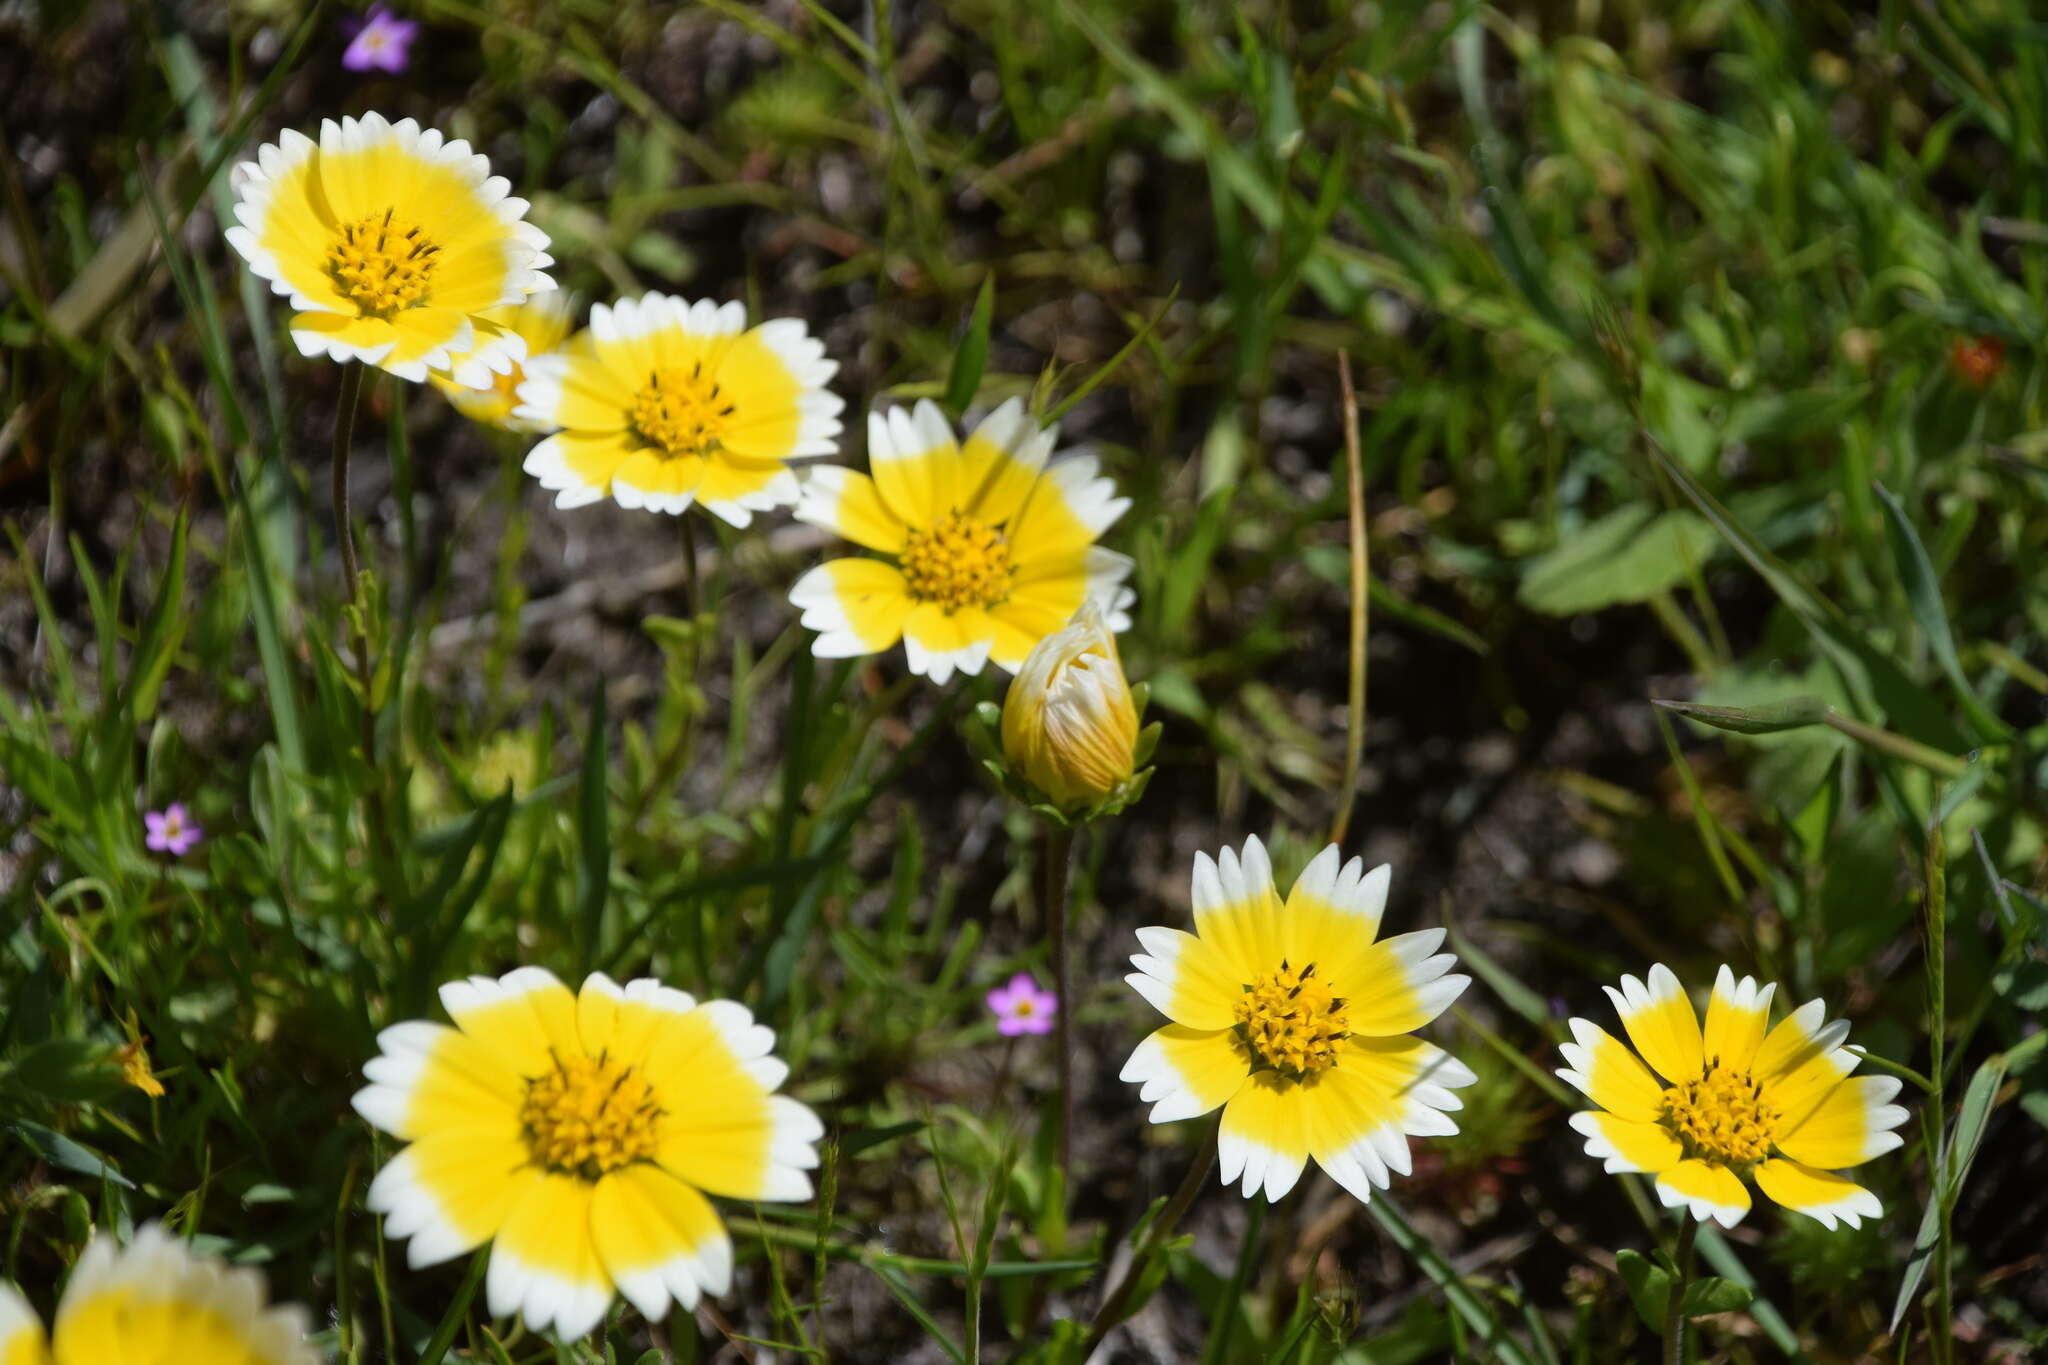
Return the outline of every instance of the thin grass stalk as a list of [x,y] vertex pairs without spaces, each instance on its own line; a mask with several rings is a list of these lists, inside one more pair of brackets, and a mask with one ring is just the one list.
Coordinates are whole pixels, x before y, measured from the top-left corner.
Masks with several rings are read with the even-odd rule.
[[1057,1133],[1058,1160],[1069,1192],[1072,1188],[1071,1147],[1073,1092],[1071,1025],[1072,1003],[1068,937],[1068,883],[1074,832],[1069,825],[1048,826],[1042,849],[1042,914],[1050,935],[1057,1006],[1054,1013],[1058,1100]]
[[1946,1102],[1946,1011],[1945,842],[1938,818],[1929,827],[1924,865],[1925,893],[1923,900],[1931,1063],[1929,1075],[1936,1145],[1931,1157],[1937,1214],[1937,1239],[1933,1315],[1929,1330],[1934,1358],[1945,1365],[1954,1360],[1952,1286],[1953,1257],[1952,1216],[1960,1182],[1954,1178],[1954,1144],[1948,1128]]
[[1255,1259],[1269,1201],[1262,1190],[1251,1199],[1248,1220],[1231,1282],[1221,1301],[1220,1321],[1211,1335],[1203,1356],[1204,1365],[1221,1365],[1227,1358],[1240,1306],[1243,1300],[1252,1265]]
[[1338,352],[1343,431],[1348,477],[1350,631],[1345,762],[1329,842],[1340,845],[1344,842],[1356,797],[1356,787],[1366,727],[1367,633],[1369,610],[1369,544],[1364,502],[1362,465],[1356,397],[1348,352]]
[[1670,1289],[1665,1314],[1663,1334],[1663,1358],[1666,1365],[1684,1365],[1685,1357],[1684,1343],[1686,1320],[1683,1309],[1683,1302],[1693,1269],[1695,1244],[1699,1228],[1698,1219],[1682,1215],[1682,1229],[1673,1255],[1676,1277]]
[[1198,1152],[1172,1196],[1153,1221],[1142,1244],[1135,1249],[1120,1279],[1105,1297],[1090,1325],[1089,1332],[1075,1358],[1086,1361],[1110,1331],[1126,1318],[1149,1261],[1161,1245],[1171,1237],[1204,1184],[1215,1163],[1217,1147],[1214,1129],[1198,1145]]
[[355,420],[362,388],[364,365],[360,362],[346,362],[341,365],[341,385],[335,421],[331,467],[331,492],[337,544],[342,561],[345,594],[349,604],[357,604],[359,567],[351,523],[349,467]]

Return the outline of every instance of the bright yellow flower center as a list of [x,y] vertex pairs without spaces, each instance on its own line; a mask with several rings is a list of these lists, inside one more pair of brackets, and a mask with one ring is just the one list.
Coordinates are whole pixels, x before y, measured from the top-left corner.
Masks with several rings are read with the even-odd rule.
[[998,529],[954,509],[941,517],[930,530],[910,529],[898,560],[910,593],[916,600],[937,603],[948,614],[966,607],[984,607],[1004,600],[1010,593],[1014,569],[1006,539]]
[[1781,1112],[1765,1098],[1761,1085],[1746,1072],[1720,1066],[1718,1058],[1711,1060],[1701,1079],[1673,1085],[1664,1091],[1661,1120],[1681,1141],[1687,1157],[1711,1160],[1726,1165],[1747,1165],[1764,1159],[1770,1149]]
[[343,225],[328,253],[328,269],[339,292],[358,307],[364,315],[385,318],[425,301],[440,250],[415,224],[395,219],[394,210],[389,209]]
[[721,446],[734,405],[714,379],[705,376],[701,361],[687,368],[671,367],[653,370],[637,395],[632,412],[632,425],[641,439],[669,458],[706,456]]
[[635,1069],[600,1056],[558,1059],[555,1070],[529,1080],[520,1118],[534,1162],[549,1169],[593,1180],[633,1162],[651,1159],[657,1148],[657,1126],[662,1113],[649,1084]]
[[1257,1063],[1297,1078],[1335,1066],[1338,1044],[1350,1035],[1344,999],[1337,997],[1327,981],[1316,978],[1314,963],[1296,969],[1283,960],[1279,971],[1263,974],[1245,986],[1235,1006],[1237,1032]]

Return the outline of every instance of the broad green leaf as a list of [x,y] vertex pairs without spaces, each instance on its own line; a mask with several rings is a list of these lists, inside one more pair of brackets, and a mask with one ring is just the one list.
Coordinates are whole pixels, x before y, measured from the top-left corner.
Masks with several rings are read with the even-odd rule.
[[942,407],[957,421],[973,400],[978,391],[988,358],[994,299],[995,273],[991,270],[984,275],[965,333],[960,339],[952,361],[942,398]]
[[1646,504],[1632,503],[1602,517],[1563,539],[1559,545],[1529,561],[1517,595],[1524,605],[1553,616],[1574,615],[1618,604],[1641,602],[1684,583],[1691,569],[1703,564],[1715,548],[1715,533],[1698,515],[1684,511],[1657,513]]
[[1972,1076],[1959,1111],[1934,1162],[1935,1171],[1930,1198],[1918,1228],[1895,1301],[1888,1330],[1895,1334],[1910,1308],[1936,1250],[1942,1201],[1956,1202],[1983,1137],[1997,1091],[2006,1076],[2007,1060],[2003,1054],[1987,1059]]
[[1663,1333],[1673,1279],[1670,1272],[1635,1251],[1626,1249],[1617,1253],[1617,1265],[1639,1318],[1653,1332]]
[[1739,1310],[1749,1305],[1753,1298],[1751,1290],[1730,1280],[1710,1276],[1692,1281],[1687,1286],[1681,1302],[1681,1313],[1688,1318]]

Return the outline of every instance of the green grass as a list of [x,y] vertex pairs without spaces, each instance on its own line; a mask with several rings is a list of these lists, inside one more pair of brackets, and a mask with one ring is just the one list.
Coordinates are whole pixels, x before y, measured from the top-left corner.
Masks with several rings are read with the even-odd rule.
[[[1909,1144],[1862,1173],[1887,1204],[1881,1226],[1832,1233],[1768,1207],[1699,1245],[1701,1267],[1758,1295],[1696,1331],[1727,1359],[1959,1358],[1946,1313],[2018,1356],[2048,1346],[2034,1173],[2048,1156],[2042,863],[2048,463],[2048,29],[2018,0],[1792,6],[1749,0],[1504,5],[822,4],[407,6],[429,29],[405,78],[341,72],[336,11],[283,3],[103,13],[51,5],[11,52],[0,185],[0,1004],[0,1268],[46,1310],[89,1231],[165,1218],[312,1305],[338,1359],[605,1360],[489,1321],[468,1263],[411,1273],[360,1201],[389,1147],[346,1107],[380,1027],[433,1014],[439,982],[523,963],[640,976],[750,1004],[832,1132],[814,1206],[726,1207],[742,1270],[725,1301],[655,1326],[614,1313],[608,1358],[709,1359],[729,1339],[835,1359],[1073,1360],[1127,1246],[1148,1248],[1127,1358],[1330,1361],[1626,1359],[1652,1349],[1635,1309],[1673,1232],[1642,1187],[1581,1156],[1551,1074],[1564,1011],[1605,1018],[1597,984],[1663,959],[1702,990],[1722,960],[1848,1015],[1875,1061],[1908,1069]],[[842,364],[850,464],[871,402],[1034,395],[1136,501],[1107,541],[1139,561],[1126,661],[1166,726],[1146,799],[1080,839],[1074,890],[1082,1098],[1071,1174],[1053,1160],[1049,1054],[997,1041],[981,993],[1047,954],[1029,883],[1042,830],[999,797],[961,738],[996,678],[930,688],[900,661],[814,661],[784,592],[822,550],[777,519],[718,540],[701,616],[681,598],[674,524],[613,509],[557,513],[516,468],[522,445],[465,427],[432,392],[374,380],[355,441],[370,671],[351,652],[325,486],[338,374],[294,355],[274,305],[219,240],[229,166],[278,129],[372,108],[437,121],[507,167],[585,299],[658,288],[805,315]],[[1285,883],[1347,807],[1349,851],[1397,859],[1390,928],[1452,923],[1476,987],[1431,1034],[1482,1073],[1459,1138],[1419,1144],[1417,1174],[1363,1210],[1308,1179],[1251,1241],[1237,1194],[1204,1186],[1173,1238],[1143,1227],[1211,1135],[1207,1121],[1151,1130],[1116,1070],[1152,1015],[1119,980],[1136,925],[1181,923],[1192,851],[1266,838]],[[1372,575],[1370,717],[1345,712],[1351,571],[1337,355],[1357,372]],[[210,836],[176,863],[144,850],[140,813],[179,798]],[[131,1012],[167,1095],[125,1088],[114,1055]],[[1977,336],[2004,343],[2001,373],[1978,389],[1950,357]],[[949,383],[982,299],[991,338],[979,384]],[[1362,794],[1342,790],[1349,728],[1365,740]],[[1554,857],[1585,845],[1612,870],[1587,876]],[[1650,697],[1722,709],[1661,720]]]

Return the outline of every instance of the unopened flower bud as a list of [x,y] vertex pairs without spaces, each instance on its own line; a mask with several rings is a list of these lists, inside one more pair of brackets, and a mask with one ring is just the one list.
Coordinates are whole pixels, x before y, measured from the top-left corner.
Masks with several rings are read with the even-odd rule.
[[1004,701],[1001,730],[1005,755],[1014,772],[1064,811],[1106,800],[1134,775],[1138,730],[1136,707],[1111,633],[1093,602],[1085,604],[1071,624],[1041,640],[1025,660]]

